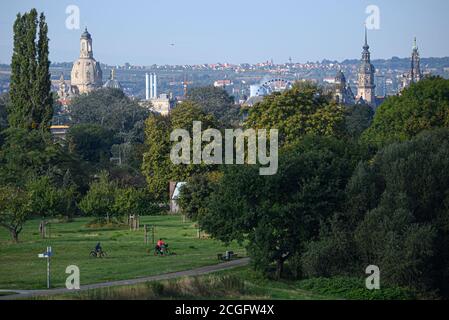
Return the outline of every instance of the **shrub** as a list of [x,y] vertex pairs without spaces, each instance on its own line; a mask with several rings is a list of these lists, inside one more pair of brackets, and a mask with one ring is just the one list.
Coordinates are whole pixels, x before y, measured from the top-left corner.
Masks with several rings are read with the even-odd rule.
[[410,300],[415,298],[415,294],[410,289],[397,287],[383,287],[379,290],[370,290],[366,289],[364,279],[360,278],[340,277],[335,277],[333,278],[315,278],[304,280],[300,282],[300,288],[315,293],[353,300]]

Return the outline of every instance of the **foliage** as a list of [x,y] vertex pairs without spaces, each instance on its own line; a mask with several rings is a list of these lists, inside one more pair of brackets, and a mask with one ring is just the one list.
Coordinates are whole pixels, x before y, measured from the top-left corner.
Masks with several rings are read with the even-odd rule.
[[[67,154],[59,144],[55,144],[49,132],[43,132],[39,130],[33,130],[9,128],[2,132],[4,143],[0,150],[0,182],[7,184],[12,184],[21,186],[25,186],[30,177],[48,175],[53,177],[62,179],[68,168],[73,172],[78,172],[78,166],[75,160]],[[81,171],[77,177],[76,183],[82,179]]]
[[[8,126],[7,113],[7,106],[9,102],[9,94],[0,94],[0,132]],[[0,140],[0,147],[2,143]]]
[[[8,109],[8,120],[11,127],[18,128],[34,129],[38,128],[46,130],[49,128],[50,122],[53,115],[53,102],[49,69],[50,65],[49,57],[48,38],[48,27],[43,13],[38,20],[38,12],[33,8],[29,13],[18,14],[14,26],[14,45],[11,65],[12,71],[10,89],[10,95],[11,99]],[[36,43],[37,31],[39,36]]]
[[273,176],[260,176],[256,166],[236,166],[225,169],[223,178],[209,198],[208,212],[200,218],[200,226],[214,237],[223,241],[249,241],[247,248],[255,266],[264,271],[269,271],[272,263],[277,262],[276,277],[281,275],[284,262],[296,254],[301,254],[306,243],[318,235],[322,221],[329,219],[333,213],[343,208],[346,182],[350,177],[358,157],[353,148],[348,144],[329,137],[305,137],[301,142],[284,150],[280,156],[278,174]]
[[135,101],[131,101],[120,89],[103,88],[86,95],[82,95],[73,99],[69,109],[73,124],[89,124],[100,125],[116,133],[124,133],[133,130],[136,123],[140,121],[144,121],[150,113],[148,110],[140,106]]
[[207,205],[209,200],[208,198],[213,191],[214,187],[219,181],[222,175],[220,172],[212,172],[204,175],[194,175],[188,179],[186,184],[181,188],[178,203],[181,209],[182,214],[190,220],[197,221],[202,218],[200,217],[207,213]]
[[348,209],[342,221],[348,226],[350,232],[354,232],[356,248],[362,265],[376,264],[381,268],[384,281],[390,284],[411,287],[421,291],[430,291],[439,289],[443,295],[448,295],[449,259],[449,219],[448,215],[449,201],[449,130],[442,129],[423,133],[410,141],[392,144],[379,152],[372,162],[361,164],[354,174],[348,186]]
[[43,176],[30,180],[27,184],[27,191],[29,192],[30,202],[30,208],[33,214],[45,217],[55,217],[64,215],[71,217],[76,213],[76,205],[75,201],[77,197],[77,192],[74,185],[71,185],[59,187],[54,184],[48,176]]
[[112,131],[99,125],[91,124],[82,124],[73,126],[69,130],[67,136],[68,147],[70,152],[75,154],[83,160],[94,164],[99,163],[102,167],[107,167],[110,161],[111,153],[111,148],[115,141]]
[[369,128],[373,120],[374,114],[374,110],[368,105],[354,105],[352,106],[347,106],[345,109],[345,129],[348,135],[353,138],[359,138],[365,130]]
[[19,235],[23,229],[23,226],[31,213],[28,193],[24,190],[20,188],[12,186],[6,186],[2,185],[0,188],[0,226],[5,227],[10,233],[11,237],[14,242],[18,242],[19,238]]
[[140,215],[140,216],[156,214],[160,214],[160,208],[149,193],[144,189],[138,189],[129,187],[127,188],[120,188],[116,190],[116,194],[114,204],[114,210],[117,215]]
[[365,282],[363,278],[337,277],[332,278],[314,278],[300,281],[300,288],[316,293],[319,293],[324,295],[343,298],[353,300],[411,300],[415,298],[415,293],[411,290],[406,288],[386,286],[381,286],[381,290],[367,290],[365,286]]
[[293,88],[282,93],[275,93],[269,96],[265,97],[263,101],[257,104],[249,110],[249,114],[244,127],[256,129],[279,129],[279,141],[280,145],[289,144],[293,143],[302,137],[310,134],[326,136],[333,136],[340,137],[344,136],[344,107],[334,103],[330,97],[324,94],[322,90],[315,85],[310,83],[296,83]]
[[199,105],[204,112],[208,114],[212,114],[226,129],[232,126],[238,126],[240,119],[240,109],[235,105],[234,98],[230,96],[226,90],[212,86],[208,87],[190,88],[187,93],[187,99]]
[[384,146],[389,143],[397,141],[404,141],[413,137],[423,131],[435,128],[449,127],[449,81],[438,77],[430,77],[412,85],[408,88],[404,90],[400,96],[391,96],[377,109],[372,126],[365,132],[363,138],[368,141],[379,146]]
[[93,216],[102,221],[105,220],[109,222],[111,217],[114,217],[115,210],[114,210],[116,191],[116,185],[112,182],[111,182],[107,173],[104,171],[100,173],[98,180],[91,183],[90,188],[84,198],[80,201],[79,206],[83,213],[89,216]]
[[358,258],[354,243],[353,234],[347,230],[346,225],[340,219],[337,213],[328,223],[322,223],[319,237],[307,243],[303,254],[299,256],[296,265],[294,265],[296,273],[304,276],[308,278],[321,277],[328,277],[344,275],[351,275],[356,274],[362,270],[356,268]]
[[[198,105],[190,102],[184,102],[173,110],[168,117],[157,115],[150,116],[147,120],[145,128],[146,138],[145,142],[146,151],[143,156],[142,171],[146,178],[149,189],[158,199],[168,199],[168,185],[169,181],[186,181],[188,177],[213,170],[213,166],[203,164],[199,165],[189,164],[174,165],[170,158],[171,145],[170,138],[171,132],[176,129],[183,129],[188,131],[191,138],[193,135],[193,121],[201,121],[203,130],[210,128],[217,128],[217,123],[213,116],[204,113]],[[191,148],[191,153],[193,152],[193,148]]]

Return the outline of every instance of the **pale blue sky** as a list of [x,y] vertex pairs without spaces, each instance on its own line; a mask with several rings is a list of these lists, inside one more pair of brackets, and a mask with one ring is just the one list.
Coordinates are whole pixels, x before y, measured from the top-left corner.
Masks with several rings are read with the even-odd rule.
[[297,62],[316,61],[324,58],[341,60],[348,58],[359,58],[363,41],[363,25],[367,16],[364,11],[368,5],[378,5],[381,11],[381,30],[370,31],[370,42],[373,58],[405,57],[410,55],[413,37],[417,35],[422,57],[440,57],[449,55],[449,0],[285,0],[129,0],[125,1],[109,0],[0,0],[0,63],[9,63],[12,50],[12,25],[17,12],[23,12],[35,7],[46,14],[50,30],[52,62],[72,61],[78,57],[80,30],[68,30],[65,26],[66,15],[65,10],[68,5],[78,5],[81,12],[81,29],[87,26],[93,37],[94,54],[97,60],[110,64],[122,64],[126,62],[143,65],[158,64],[188,64],[226,62],[235,63],[264,61],[273,58],[276,63],[286,62],[290,56]]

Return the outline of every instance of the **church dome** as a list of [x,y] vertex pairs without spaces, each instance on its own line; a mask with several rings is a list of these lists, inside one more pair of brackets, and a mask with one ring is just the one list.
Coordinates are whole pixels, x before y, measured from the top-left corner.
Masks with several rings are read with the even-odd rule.
[[99,63],[93,58],[92,39],[90,34],[86,28],[80,39],[80,56],[78,60],[74,62],[71,74],[71,85],[75,93],[79,94],[88,93],[102,86],[103,82],[102,80],[103,74]]
[[115,71],[113,68],[111,71],[111,75],[109,80],[107,81],[103,87],[106,88],[117,89],[122,90],[122,87],[119,81],[115,79]]
[[87,30],[87,28],[85,28],[85,30],[81,36],[81,39],[91,39],[91,35]]

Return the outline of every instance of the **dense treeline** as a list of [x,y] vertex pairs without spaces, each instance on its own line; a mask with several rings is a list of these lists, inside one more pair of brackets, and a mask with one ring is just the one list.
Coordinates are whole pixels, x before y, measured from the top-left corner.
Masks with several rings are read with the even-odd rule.
[[360,105],[345,107],[336,105],[317,88],[310,84],[295,86],[292,90],[268,97],[249,111],[247,126],[261,128],[279,128],[282,146],[280,152],[278,174],[269,178],[260,176],[257,166],[239,166],[222,168],[219,173],[193,176],[182,190],[180,202],[184,214],[198,222],[201,228],[212,236],[226,242],[237,240],[246,244],[255,268],[267,275],[302,278],[353,276],[362,277],[367,266],[376,265],[380,268],[382,284],[406,288],[426,297],[448,296],[449,271],[449,204],[449,123],[446,118],[449,111],[449,81],[435,77],[426,79],[405,90],[401,96],[388,98],[375,114],[369,107]]

